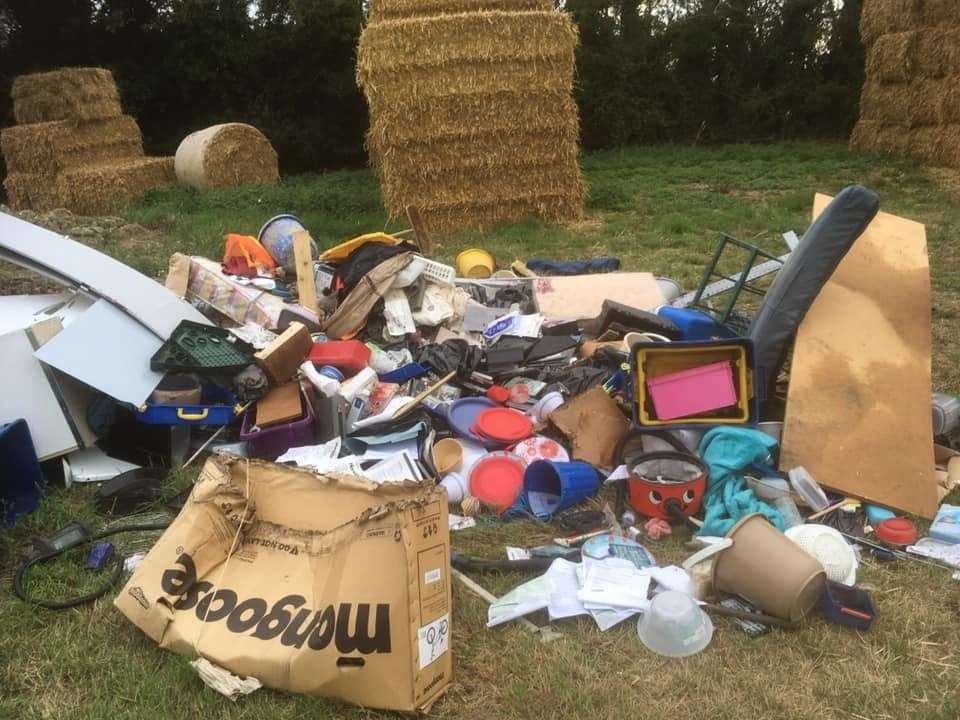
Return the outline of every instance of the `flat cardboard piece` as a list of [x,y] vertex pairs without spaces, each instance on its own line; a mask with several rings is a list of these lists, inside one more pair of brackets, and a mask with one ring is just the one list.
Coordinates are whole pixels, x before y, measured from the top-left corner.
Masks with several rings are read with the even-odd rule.
[[595,387],[561,405],[548,418],[572,443],[572,459],[581,460],[602,468],[612,468],[615,463],[614,450],[619,442],[629,429],[629,423],[614,400],[601,387]]
[[607,273],[575,276],[539,277],[533,281],[535,298],[539,311],[549,320],[577,320],[597,317],[601,313],[603,301],[608,299],[642,310],[650,310],[667,303],[652,273]]
[[299,382],[292,382],[271,390],[267,395],[257,402],[255,418],[256,425],[261,428],[268,427],[303,417],[304,409],[302,403],[302,399]]
[[212,324],[202,314],[165,287],[130,267],[94,249],[63,236],[4,213],[0,213],[0,256],[14,263],[34,270],[65,284],[88,287],[92,293],[108,300],[144,325],[160,338],[166,340],[183,319],[207,325]]
[[35,349],[26,330],[21,329],[0,336],[0,358],[2,358],[3,374],[0,384],[0,424],[10,423],[22,418],[27,422],[38,460],[42,461],[76,450],[79,446],[65,413],[40,363],[34,356]]
[[47,364],[119,401],[139,406],[144,404],[165,374],[150,370],[150,359],[159,349],[162,343],[156,335],[102,298],[35,352],[36,358]]
[[[924,225],[880,212],[849,252],[816,300],[800,326],[794,348],[780,464],[783,470],[803,465],[823,487],[881,505],[933,518],[938,506],[930,415],[931,371],[931,291]],[[815,199],[814,217],[821,213],[832,198],[818,194]]]
[[187,504],[136,570],[114,602],[122,613],[162,647],[188,656],[197,654],[232,672],[280,690],[332,697],[367,707],[411,712],[428,707],[446,690],[452,675],[450,557],[446,495],[434,486],[404,482],[379,485],[362,478],[316,474],[261,461],[211,457],[197,480]]
[[306,358],[313,344],[309,331],[302,323],[293,321],[285,331],[265,348],[254,355],[256,361],[273,385],[279,385],[288,381],[296,375],[299,366]]

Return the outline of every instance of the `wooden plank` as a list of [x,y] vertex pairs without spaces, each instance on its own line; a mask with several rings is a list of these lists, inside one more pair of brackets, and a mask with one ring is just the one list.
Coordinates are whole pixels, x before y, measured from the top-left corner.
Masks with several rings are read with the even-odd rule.
[[313,313],[318,313],[318,307],[315,274],[311,250],[311,239],[308,231],[296,231],[293,236],[299,303]]
[[406,209],[406,214],[414,232],[415,238],[422,254],[429,255],[433,252],[432,240],[417,208],[409,205]]
[[[804,465],[822,485],[845,494],[930,518],[935,514],[938,502],[934,469],[932,425],[930,418],[931,363],[931,291],[924,225],[881,212],[840,264],[801,324],[794,348],[780,466],[784,469]],[[816,195],[814,217],[820,214],[832,198]]]

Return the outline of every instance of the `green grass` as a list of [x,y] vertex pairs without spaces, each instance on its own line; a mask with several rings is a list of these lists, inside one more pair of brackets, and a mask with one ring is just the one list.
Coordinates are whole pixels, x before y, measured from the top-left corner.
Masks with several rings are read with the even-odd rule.
[[[563,639],[544,646],[518,626],[485,630],[485,604],[454,585],[455,684],[432,712],[439,717],[516,718],[715,718],[954,718],[960,716],[960,624],[960,594],[949,573],[912,563],[885,567],[869,559],[859,581],[872,591],[881,616],[869,634],[844,631],[814,619],[796,633],[775,632],[751,641],[729,621],[717,618],[713,644],[701,655],[681,662],[659,659],[640,646],[633,621],[601,634],[589,620],[559,622]],[[781,253],[780,231],[807,227],[814,191],[832,193],[856,181],[880,191],[884,210],[926,222],[934,287],[935,387],[960,393],[960,279],[957,275],[960,217],[955,176],[907,162],[851,153],[837,144],[782,144],[769,146],[628,149],[591,155],[582,160],[590,194],[585,221],[561,228],[531,220],[487,232],[438,237],[438,256],[450,260],[464,247],[482,244],[504,262],[536,255],[564,259],[618,254],[626,269],[651,271],[694,286],[721,230]],[[32,534],[49,534],[78,516],[98,526],[88,489],[54,490],[40,510],[0,537],[0,718],[240,718],[269,719],[379,716],[326,701],[263,690],[234,704],[205,689],[184,658],[159,650],[104,600],[80,609],[53,613],[24,606],[9,593],[9,579]],[[154,277],[163,275],[171,251],[220,257],[224,232],[255,234],[264,220],[283,211],[299,215],[324,247],[363,232],[403,226],[385,221],[375,181],[367,171],[288,178],[282,186],[202,193],[178,187],[156,192],[125,215],[160,233],[147,241],[107,249]],[[529,523],[497,524],[484,521],[479,528],[453,535],[454,549],[486,557],[501,556],[504,544],[531,545],[551,538],[551,529]],[[80,581],[89,589],[96,581],[65,562],[36,574],[33,587],[39,592],[67,594]],[[650,547],[664,562],[685,558],[681,529],[673,539]],[[497,595],[521,582],[519,574],[475,577]],[[174,479],[177,487],[190,481],[187,473]]]

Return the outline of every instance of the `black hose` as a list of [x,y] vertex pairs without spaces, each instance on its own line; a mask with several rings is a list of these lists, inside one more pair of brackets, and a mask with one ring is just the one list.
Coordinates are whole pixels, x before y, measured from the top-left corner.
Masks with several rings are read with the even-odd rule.
[[27,593],[24,587],[24,579],[29,569],[35,565],[49,561],[69,551],[113,535],[129,532],[140,532],[166,529],[170,523],[153,523],[148,524],[124,526],[103,531],[88,538],[77,545],[39,555],[29,559],[18,568],[13,580],[13,589],[16,596],[26,603],[52,610],[67,609],[91,602],[106,594],[118,581],[123,574],[125,558],[119,553],[115,553],[115,567],[106,583],[89,594],[63,601],[51,601],[34,598]]

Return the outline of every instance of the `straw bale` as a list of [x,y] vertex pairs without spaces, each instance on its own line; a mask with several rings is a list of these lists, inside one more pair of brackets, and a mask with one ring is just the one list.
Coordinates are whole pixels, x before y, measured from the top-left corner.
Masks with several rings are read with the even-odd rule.
[[0,144],[8,172],[53,175],[63,170],[113,160],[143,156],[142,137],[136,122],[130,115],[78,123],[70,121],[59,121],[16,126],[0,131]]
[[556,59],[532,62],[461,63],[409,72],[395,73],[378,79],[376,83],[367,81],[363,88],[373,116],[393,104],[428,111],[436,99],[451,96],[487,96],[500,93],[520,95],[527,91],[550,93],[570,92],[574,76],[573,51],[568,59]]
[[875,82],[885,84],[909,82],[916,74],[915,64],[917,53],[918,32],[913,31],[899,33],[887,34],[877,39],[867,52],[866,67],[866,77]]
[[955,28],[960,26],[960,4],[955,0],[923,0],[923,21],[925,25],[929,27],[948,28]]
[[864,0],[860,24],[860,32],[863,43],[868,47],[883,35],[917,29],[924,26],[923,13],[923,0]]
[[277,154],[267,138],[255,127],[240,123],[228,123],[210,127],[190,134],[181,143],[176,152],[175,165],[176,176],[179,181],[197,188],[211,188],[234,187],[250,184],[275,184],[279,181],[278,160]]
[[65,120],[81,121],[114,117],[122,114],[118,91],[111,72],[101,68],[66,68],[53,71],[20,76],[15,79],[11,91],[15,118],[18,124],[24,124]]
[[382,152],[375,153],[376,164],[382,176],[389,176],[397,182],[413,183],[431,181],[453,172],[507,173],[529,166],[542,166],[563,162],[575,167],[578,154],[578,145],[555,135],[533,132],[516,132],[510,134],[492,133],[482,136],[464,139],[455,138],[438,142],[413,143],[404,145],[385,146]]
[[883,124],[901,126],[907,128],[942,124],[948,112],[947,106],[955,94],[951,89],[952,82],[935,80],[918,80],[907,84],[884,85],[871,81],[866,82],[862,90],[860,112],[861,118]]
[[[415,206],[423,213],[428,214],[438,210],[443,217],[459,217],[459,227],[484,227],[483,219],[471,217],[471,209],[499,204],[512,204],[536,207],[539,202],[550,211],[535,211],[545,219],[574,218],[581,216],[584,188],[579,168],[575,163],[560,161],[542,165],[520,166],[502,166],[483,169],[452,170],[435,176],[428,182],[409,182],[406,178],[380,173],[385,203],[391,215],[395,217],[401,216],[407,206]],[[450,226],[428,221],[430,227],[440,230],[455,229]]]
[[370,24],[362,34],[358,48],[357,71],[360,85],[364,86],[368,79],[375,85],[378,76],[388,76],[398,72],[435,69],[463,63],[571,62],[573,50],[577,43],[576,25],[567,14],[555,12],[508,12],[491,11],[474,13],[383,21]]
[[440,231],[451,231],[467,228],[484,230],[499,224],[534,216],[549,222],[562,222],[582,219],[582,201],[565,195],[506,200],[485,204],[473,204],[421,211],[421,217],[430,229]]
[[553,10],[552,0],[370,0],[370,21],[375,21],[413,17],[488,11],[544,11]]
[[53,178],[43,175],[23,173],[12,173],[7,175],[3,183],[7,196],[7,203],[11,209],[16,211],[29,209],[43,211],[54,209],[61,206]]
[[130,159],[73,170],[66,171],[56,178],[57,193],[63,206],[77,214],[86,215],[99,215],[114,212],[124,205],[140,197],[149,189],[174,182],[174,159],[170,157],[149,157]]
[[372,118],[368,138],[368,146],[382,147],[387,145],[469,138],[518,131],[545,133],[576,144],[579,137],[579,125],[577,108],[568,88],[558,92],[497,93],[489,95],[451,95],[439,97],[426,106],[402,103],[383,106]]
[[907,131],[900,127],[862,120],[855,127],[851,140],[851,147],[858,150],[912,157],[926,162],[960,168],[960,124],[922,127]]

